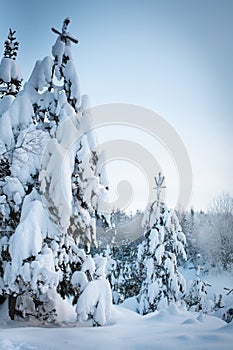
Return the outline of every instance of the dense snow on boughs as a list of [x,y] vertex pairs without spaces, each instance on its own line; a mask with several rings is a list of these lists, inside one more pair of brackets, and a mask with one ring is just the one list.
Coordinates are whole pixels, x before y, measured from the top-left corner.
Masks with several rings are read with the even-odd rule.
[[[97,143],[91,128],[91,115],[85,111],[87,104],[87,96],[81,96],[77,75],[71,53],[70,39],[59,36],[52,50],[53,58],[47,57],[37,62],[28,81],[20,92],[21,74],[15,60],[18,44],[14,45],[14,32],[10,31],[4,57],[0,66],[0,84],[2,84],[0,104],[0,151],[1,161],[0,184],[0,220],[1,224],[0,241],[0,293],[3,298],[9,297],[9,311],[12,319],[16,313],[22,316],[32,315],[44,321],[56,319],[56,309],[51,299],[58,291],[63,298],[75,294],[72,288],[71,277],[74,271],[81,271],[87,257],[85,251],[77,247],[79,242],[84,244],[89,249],[91,244],[96,245],[95,213],[98,209],[98,199],[106,191],[107,183],[101,184],[101,172],[98,165],[98,155],[95,150]],[[105,318],[99,316],[96,324],[105,324]],[[100,283],[108,285],[102,273]],[[96,296],[93,303],[101,304]],[[100,280],[96,273],[92,278]],[[104,293],[107,295],[107,286]]]
[[[98,207],[98,199],[105,190],[106,184],[101,185],[101,174],[98,167],[98,156],[95,151],[97,144],[94,134],[91,130],[91,114],[85,109],[89,108],[86,95],[81,96],[77,75],[74,68],[74,64],[71,52],[70,41],[67,37],[65,43],[59,36],[52,50],[54,61],[48,57],[36,64],[29,82],[37,90],[38,98],[34,106],[34,121],[39,127],[47,130],[52,137],[49,141],[45,150],[40,173],[41,192],[52,217],[62,230],[74,236],[88,247],[92,244],[96,245],[96,238],[94,212]],[[53,171],[56,166],[56,173]]]
[[142,314],[146,314],[162,308],[170,303],[178,300],[184,296],[185,290],[185,280],[177,268],[177,256],[186,259],[184,246],[186,241],[180,226],[176,215],[173,210],[168,210],[165,205],[156,202],[148,206],[143,219],[144,235],[144,241],[139,245],[138,254],[138,263],[140,274],[142,277],[142,283],[138,299],[138,311]]

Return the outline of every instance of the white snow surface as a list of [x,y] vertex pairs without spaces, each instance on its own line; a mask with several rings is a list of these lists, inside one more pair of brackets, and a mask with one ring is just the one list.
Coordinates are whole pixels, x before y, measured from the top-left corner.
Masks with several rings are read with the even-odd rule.
[[[194,312],[188,312],[182,306],[178,307],[172,303],[167,309],[144,316],[139,315],[132,311],[119,306],[114,306],[112,310],[112,315],[110,320],[105,327],[92,327],[88,324],[82,324],[73,321],[73,315],[71,315],[72,321],[59,323],[58,327],[39,328],[35,325],[26,322],[12,321],[7,320],[0,316],[0,350],[40,350],[89,350],[93,349],[110,350],[128,349],[135,350],[149,349],[164,350],[185,350],[190,349],[194,350],[221,349],[228,350],[232,349],[233,335],[233,323],[227,324],[223,321],[213,316],[204,316]],[[2,315],[2,308],[5,306],[1,306],[0,315]]]

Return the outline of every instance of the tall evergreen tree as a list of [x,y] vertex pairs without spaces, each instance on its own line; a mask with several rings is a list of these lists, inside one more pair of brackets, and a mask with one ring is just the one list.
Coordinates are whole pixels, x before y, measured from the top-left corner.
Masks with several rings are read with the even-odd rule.
[[[104,189],[100,184],[100,175],[96,169],[98,157],[94,150],[95,140],[90,131],[90,121],[84,107],[86,98],[81,97],[70,50],[70,41],[74,40],[67,33],[67,20],[65,20],[62,30],[53,48],[54,60],[49,57],[37,62],[30,78],[22,91],[0,118],[1,154],[7,154],[10,167],[10,174],[1,185],[3,196],[1,196],[1,211],[4,222],[10,217],[9,202],[18,218],[8,237],[1,240],[2,258],[2,276],[0,284],[3,295],[9,295],[10,316],[13,318],[17,309],[23,316],[26,310],[42,320],[54,320],[56,316],[55,304],[51,301],[56,298],[56,289],[64,297],[72,293],[71,277],[74,271],[80,270],[87,257],[86,253],[77,246],[79,239],[87,246],[95,242],[95,219],[93,215],[99,196]],[[74,235],[72,224],[79,229]],[[55,74],[61,83],[55,84]],[[82,180],[74,181],[78,177]]]
[[177,268],[177,257],[181,257],[186,260],[186,255],[184,245],[186,241],[175,212],[167,208],[165,204],[160,201],[160,195],[164,179],[160,173],[156,179],[157,200],[148,206],[143,219],[144,235],[144,241],[139,245],[138,254],[138,262],[140,274],[143,280],[138,298],[138,310],[140,314],[146,314],[160,309],[171,302],[175,302],[184,296],[185,290],[185,280]]
[[1,301],[5,301],[5,295],[4,282],[3,278],[6,264],[10,261],[9,246],[9,240],[12,234],[19,223],[20,219],[20,213],[19,209],[21,205],[25,192],[23,187],[18,179],[13,176],[11,167],[14,151],[16,147],[15,140],[9,143],[7,141],[7,134],[10,133],[13,135],[10,121],[7,115],[8,109],[13,107],[13,104],[21,86],[22,80],[21,72],[16,60],[19,44],[16,40],[15,33],[10,28],[8,38],[5,42],[5,52],[0,64],[0,289]]

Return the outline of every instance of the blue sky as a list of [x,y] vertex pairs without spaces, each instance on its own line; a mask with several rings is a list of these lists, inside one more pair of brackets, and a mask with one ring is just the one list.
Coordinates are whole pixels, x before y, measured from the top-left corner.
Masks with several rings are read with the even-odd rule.
[[114,102],[122,102],[136,104],[154,110],[166,119],[176,130],[183,141],[191,159],[194,177],[192,203],[197,208],[206,208],[210,200],[224,189],[233,194],[232,178],[233,166],[231,152],[233,145],[232,135],[233,127],[233,68],[233,46],[232,42],[233,30],[233,2],[224,0],[191,0],[149,1],[75,0],[57,1],[0,0],[1,7],[0,16],[0,35],[2,47],[10,26],[17,31],[17,38],[20,42],[20,51],[17,59],[27,80],[36,60],[49,55],[56,36],[49,30],[53,26],[60,29],[65,16],[71,17],[70,32],[79,39],[79,45],[72,47],[83,93],[89,94],[93,105]]

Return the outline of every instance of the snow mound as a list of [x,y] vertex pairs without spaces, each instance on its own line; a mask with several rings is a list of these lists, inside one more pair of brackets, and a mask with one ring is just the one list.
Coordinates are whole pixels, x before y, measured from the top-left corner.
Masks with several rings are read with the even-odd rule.
[[190,318],[186,320],[181,323],[186,325],[187,324],[191,325],[196,324],[199,322],[198,319]]
[[138,303],[136,297],[130,297],[132,298],[128,298],[123,301],[123,303],[121,303],[121,306],[127,309],[132,311],[137,312]]

